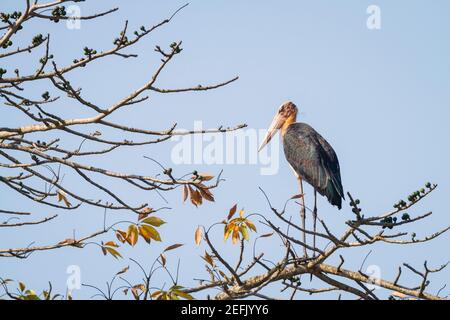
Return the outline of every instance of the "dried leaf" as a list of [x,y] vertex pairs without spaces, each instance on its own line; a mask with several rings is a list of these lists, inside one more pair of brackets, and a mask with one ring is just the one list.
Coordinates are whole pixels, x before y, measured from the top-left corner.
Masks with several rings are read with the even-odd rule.
[[195,243],[197,246],[200,245],[202,238],[202,228],[199,226],[198,226],[195,232],[195,238],[194,236],[195,242]]
[[162,252],[160,255],[162,266],[165,266],[166,264],[166,257]]
[[228,220],[230,220],[236,212],[237,210],[237,204],[235,204],[229,211],[229,213],[227,219]]
[[138,288],[134,287],[133,288],[132,286],[131,291],[133,295],[135,300],[139,300],[139,295]]
[[302,197],[305,195],[301,194],[296,194],[298,195],[295,195],[290,198],[291,200],[296,199],[304,198]]
[[263,238],[270,237],[275,233],[271,232],[273,233],[269,233],[261,235],[259,238]]
[[207,263],[213,267],[214,267],[214,261],[211,255],[207,254],[209,253],[205,251],[205,253],[204,257],[201,258],[207,262]]
[[184,184],[183,191],[183,201],[184,203],[187,199],[189,194],[189,190],[187,186],[185,185]]
[[141,210],[138,216],[138,221],[139,221],[146,218],[151,213],[155,211],[152,208],[146,207],[145,208]]
[[77,243],[78,242],[74,239],[72,238],[68,238],[66,239],[65,239],[59,242],[58,245],[69,245],[73,244],[72,245]]
[[116,275],[120,275],[125,273],[129,270],[129,266],[128,266],[124,268],[123,269],[116,273]]
[[202,197],[207,200],[211,202],[213,202],[215,201],[214,197],[210,191],[206,188],[199,187],[199,190]]
[[116,232],[116,236],[119,241],[123,243],[126,241],[127,236],[126,232],[125,232],[121,230],[117,230]]
[[196,207],[202,204],[202,198],[201,194],[198,190],[194,190],[190,187],[189,186],[190,191],[191,201]]
[[214,177],[214,176],[208,173],[198,173],[198,175],[201,179],[203,181],[209,181],[213,179]]
[[245,223],[249,228],[255,232],[257,232],[257,230],[255,226],[251,220],[247,219],[245,219]]
[[395,291],[391,293],[391,296],[394,296],[399,298],[404,299],[407,297],[405,294]]
[[72,206],[68,199],[67,200],[67,195],[64,191],[59,189],[57,192],[57,198],[58,202],[64,201],[63,202],[65,203],[66,207],[70,208]]
[[140,211],[140,213],[145,214],[149,214],[155,211],[153,209],[149,207],[146,207],[144,208]]
[[176,249],[184,245],[185,244],[175,244],[170,246],[169,246],[163,251],[165,252]]

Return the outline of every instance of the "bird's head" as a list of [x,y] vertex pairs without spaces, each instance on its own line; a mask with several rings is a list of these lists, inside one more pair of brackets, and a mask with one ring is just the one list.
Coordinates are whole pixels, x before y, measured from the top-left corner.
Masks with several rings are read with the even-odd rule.
[[262,150],[272,138],[274,136],[278,129],[282,130],[283,135],[288,126],[296,121],[297,112],[298,110],[296,106],[293,102],[288,101],[280,106],[273,120],[263,141],[258,151]]

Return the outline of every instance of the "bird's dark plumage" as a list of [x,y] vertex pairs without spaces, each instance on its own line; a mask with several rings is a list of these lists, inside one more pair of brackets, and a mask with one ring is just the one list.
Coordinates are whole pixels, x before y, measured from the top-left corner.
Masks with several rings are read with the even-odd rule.
[[345,199],[341,181],[339,162],[335,152],[328,142],[316,131],[310,125],[303,123],[292,123],[287,128],[283,138],[284,151],[287,160],[292,167],[299,176],[313,186],[313,188],[323,196],[326,196],[329,202],[341,209],[342,205],[342,199]]

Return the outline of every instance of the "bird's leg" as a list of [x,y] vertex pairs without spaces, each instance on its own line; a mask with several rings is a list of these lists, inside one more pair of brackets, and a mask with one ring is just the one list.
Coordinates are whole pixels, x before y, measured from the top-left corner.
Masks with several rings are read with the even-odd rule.
[[317,192],[318,191],[314,190],[314,201],[313,218],[313,233],[314,231],[313,238],[313,248],[316,249],[316,234],[315,236],[316,230],[317,212]]
[[[313,214],[313,233],[314,231],[313,238],[313,246],[314,250],[316,250],[316,230],[317,212],[317,192],[318,191],[314,190],[314,208],[312,212]],[[311,282],[313,278],[313,274],[311,272],[310,276],[310,280]],[[313,251],[313,256],[315,256],[316,252],[317,251]]]
[[[301,209],[300,213],[302,225],[303,232],[302,235],[303,243],[306,245],[306,231],[305,233],[306,227],[306,217],[305,204],[302,179],[301,177],[298,177],[300,188],[300,194],[302,195],[301,200]],[[303,245],[304,253],[304,257],[306,258],[308,256],[306,246],[304,246]]]

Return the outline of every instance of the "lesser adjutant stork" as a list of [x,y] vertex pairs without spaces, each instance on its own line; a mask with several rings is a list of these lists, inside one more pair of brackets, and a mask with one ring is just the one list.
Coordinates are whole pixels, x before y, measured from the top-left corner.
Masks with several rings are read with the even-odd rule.
[[[319,133],[306,123],[298,123],[296,120],[298,110],[295,104],[291,102],[286,102],[279,109],[271,124],[265,137],[259,149],[259,152],[272,138],[278,129],[281,129],[282,138],[285,156],[296,175],[300,185],[300,191],[302,204],[301,213],[301,217],[303,233],[303,242],[306,246],[305,206],[302,180],[306,180],[314,189],[313,229],[316,233],[317,207],[317,192],[328,199],[331,204],[341,209],[344,195],[341,179],[339,162],[335,152],[331,146]],[[315,235],[313,235],[313,246],[315,249]],[[306,247],[304,246],[305,257],[306,255]]]

